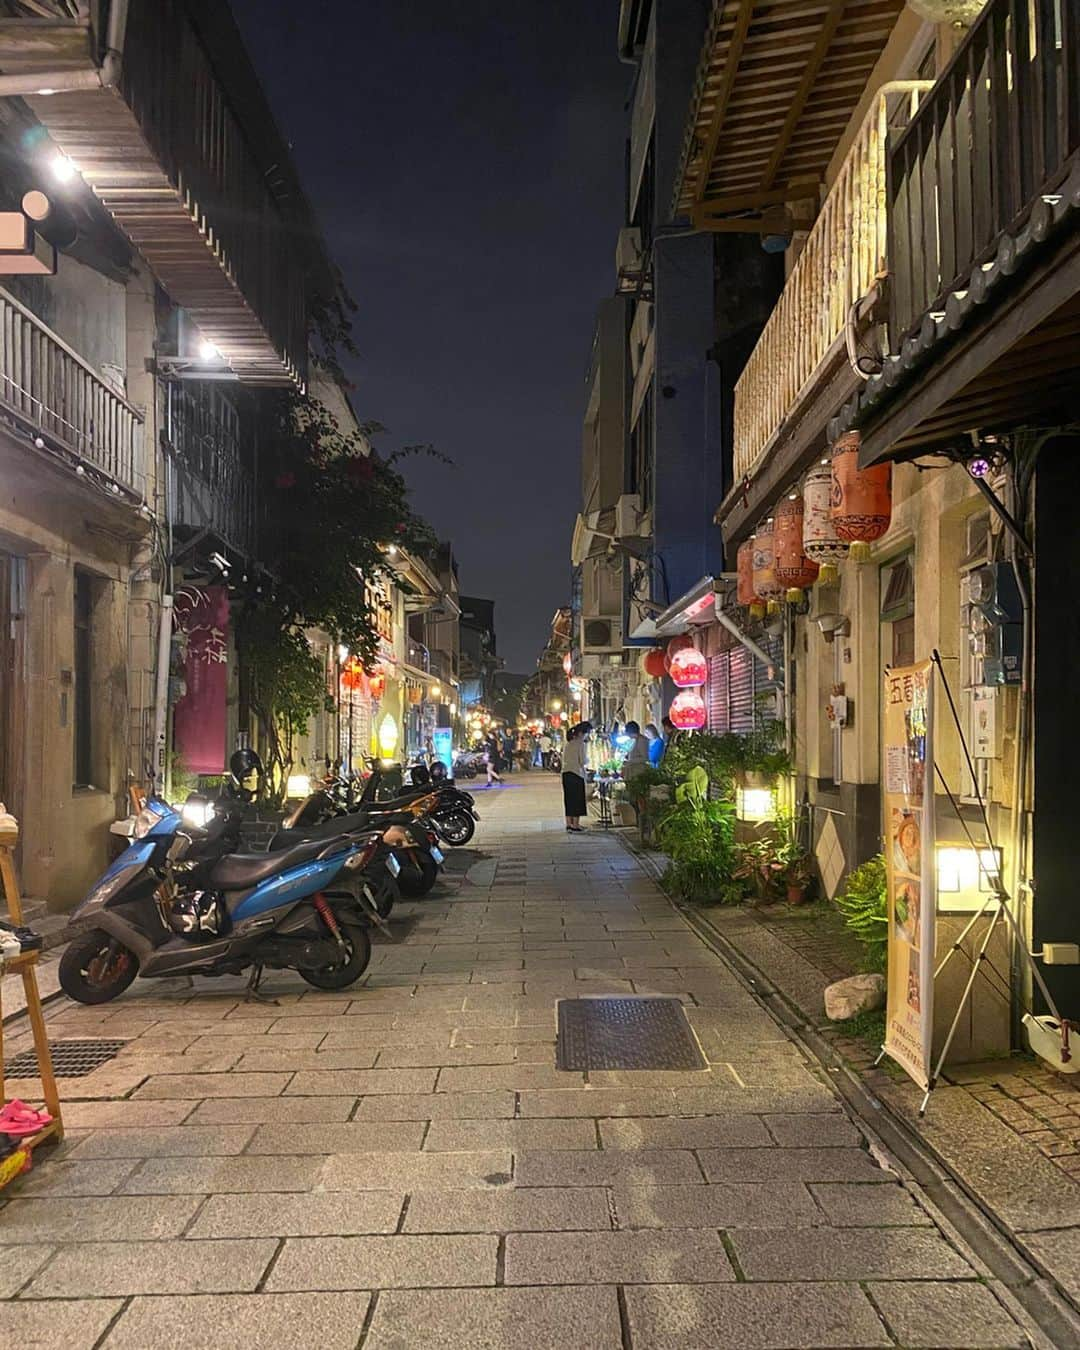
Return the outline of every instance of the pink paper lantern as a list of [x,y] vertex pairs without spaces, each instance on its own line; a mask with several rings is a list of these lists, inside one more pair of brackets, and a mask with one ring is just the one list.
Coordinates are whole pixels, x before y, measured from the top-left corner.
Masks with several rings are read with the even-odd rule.
[[707,667],[705,657],[693,647],[680,650],[671,657],[669,675],[674,684],[680,688],[689,688],[704,685],[707,680]]
[[669,715],[673,724],[680,730],[692,730],[704,728],[707,718],[707,709],[701,694],[695,689],[684,689],[675,698],[669,710]]

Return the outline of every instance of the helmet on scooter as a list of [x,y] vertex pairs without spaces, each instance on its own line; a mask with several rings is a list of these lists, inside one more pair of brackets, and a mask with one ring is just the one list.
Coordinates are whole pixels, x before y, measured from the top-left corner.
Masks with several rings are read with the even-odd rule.
[[170,906],[170,923],[174,931],[183,936],[194,937],[216,936],[222,931],[224,918],[222,898],[219,892],[209,891],[189,891],[181,893]]
[[230,775],[242,786],[246,780],[253,775],[262,776],[263,766],[260,758],[256,751],[248,747],[235,750],[229,761]]
[[445,781],[447,777],[447,770],[445,764],[440,760],[436,760],[432,765],[430,771],[430,778],[432,782],[437,784]]
[[413,785],[419,787],[426,786],[431,782],[432,774],[425,765],[420,763],[411,766],[410,773]]

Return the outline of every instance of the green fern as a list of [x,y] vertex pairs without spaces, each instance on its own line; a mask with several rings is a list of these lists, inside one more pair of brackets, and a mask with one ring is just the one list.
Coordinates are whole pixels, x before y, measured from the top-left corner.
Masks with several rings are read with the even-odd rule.
[[887,963],[888,929],[885,857],[879,854],[853,870],[847,877],[843,891],[836,896],[836,904],[848,929],[864,947],[866,968],[871,971],[885,971]]

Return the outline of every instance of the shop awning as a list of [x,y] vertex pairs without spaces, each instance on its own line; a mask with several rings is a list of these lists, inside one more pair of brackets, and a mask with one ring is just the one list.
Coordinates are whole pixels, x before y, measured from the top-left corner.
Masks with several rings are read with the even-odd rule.
[[714,617],[715,579],[708,574],[681,596],[655,619],[654,633],[655,637],[669,637],[686,631],[691,625],[709,623]]

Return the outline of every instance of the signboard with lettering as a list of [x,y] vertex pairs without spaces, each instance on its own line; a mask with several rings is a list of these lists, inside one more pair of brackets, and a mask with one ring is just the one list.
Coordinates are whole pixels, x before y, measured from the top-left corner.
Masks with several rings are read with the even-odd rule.
[[883,680],[883,775],[884,829],[887,882],[888,959],[885,1050],[924,1090],[929,1088],[933,1023],[933,977],[935,953],[933,695],[933,665],[928,661],[907,667],[887,669]]

